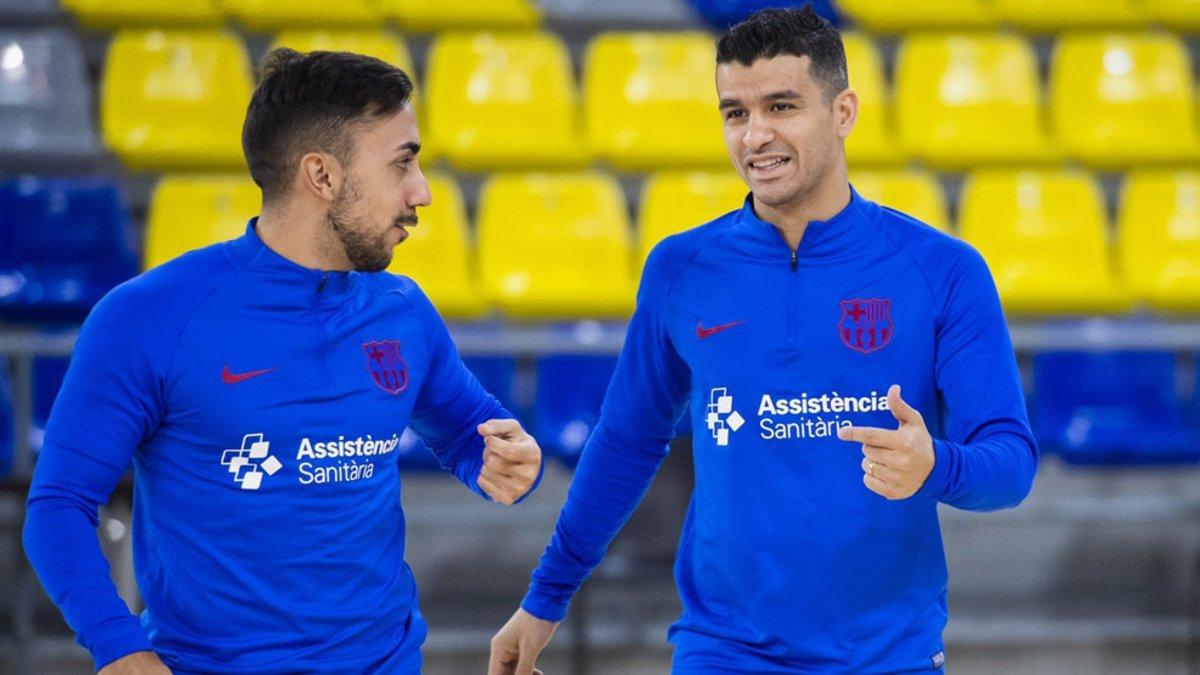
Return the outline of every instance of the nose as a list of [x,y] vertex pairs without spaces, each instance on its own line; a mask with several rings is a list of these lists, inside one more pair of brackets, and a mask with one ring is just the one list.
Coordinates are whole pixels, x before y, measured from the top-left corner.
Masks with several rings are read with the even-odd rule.
[[431,194],[428,182],[423,173],[418,170],[416,181],[409,194],[408,202],[408,206],[413,209],[430,205],[431,201]]
[[752,151],[758,149],[771,142],[774,138],[774,134],[773,130],[769,124],[764,122],[761,117],[752,114],[749,119],[747,125],[743,138],[743,142],[747,149]]

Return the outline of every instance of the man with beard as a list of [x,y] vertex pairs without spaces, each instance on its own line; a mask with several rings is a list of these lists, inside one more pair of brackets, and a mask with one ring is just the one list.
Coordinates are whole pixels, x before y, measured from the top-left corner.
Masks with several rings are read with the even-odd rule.
[[[103,673],[221,672],[419,672],[426,627],[419,611],[413,574],[403,559],[405,535],[396,452],[400,434],[409,423],[432,446],[442,466],[482,497],[511,505],[535,488],[542,471],[539,446],[464,367],[437,312],[412,280],[383,272],[431,196],[418,162],[420,143],[407,74],[376,59],[345,53],[271,52],[246,114],[242,141],[251,175],[263,192],[262,212],[236,240],[193,251],[123,284],[98,303],[81,331],[71,365],[50,420],[28,500],[25,547],[42,582]],[[130,614],[111,582],[96,537],[97,512],[131,462],[135,473],[133,564],[146,607],[140,618]]]

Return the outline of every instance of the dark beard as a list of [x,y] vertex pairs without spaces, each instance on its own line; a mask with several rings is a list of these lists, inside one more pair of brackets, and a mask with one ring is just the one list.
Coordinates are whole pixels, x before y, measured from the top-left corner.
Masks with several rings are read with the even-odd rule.
[[348,213],[352,205],[359,201],[360,196],[353,184],[348,183],[343,187],[343,192],[334,202],[327,216],[327,221],[340,242],[346,256],[354,270],[365,272],[377,272],[385,270],[392,261],[392,248],[386,243],[384,234],[373,238],[350,227]]

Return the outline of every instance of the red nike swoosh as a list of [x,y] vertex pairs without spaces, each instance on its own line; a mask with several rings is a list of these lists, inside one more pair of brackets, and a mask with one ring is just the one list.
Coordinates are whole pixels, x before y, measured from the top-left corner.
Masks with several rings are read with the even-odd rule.
[[740,320],[706,328],[702,327],[702,321],[698,321],[696,330],[697,338],[703,340],[708,338],[716,334],[731,328],[745,323],[745,320]]
[[224,383],[228,385],[236,384],[252,378],[276,371],[278,367],[239,373],[232,373],[229,366],[225,365],[221,373],[221,378]]

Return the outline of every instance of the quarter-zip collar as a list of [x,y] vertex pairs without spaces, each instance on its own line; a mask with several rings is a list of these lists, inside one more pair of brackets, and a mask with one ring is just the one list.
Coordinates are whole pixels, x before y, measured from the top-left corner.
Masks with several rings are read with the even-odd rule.
[[304,267],[280,255],[264,243],[257,233],[256,226],[258,217],[249,220],[245,234],[229,243],[235,260],[245,269],[265,277],[279,287],[294,289],[290,292],[282,291],[312,306],[313,296],[319,294],[319,304],[323,306],[335,305],[349,298],[361,282],[362,273],[354,271],[321,270]]
[[863,197],[850,185],[850,200],[842,210],[829,219],[809,221],[795,252],[791,251],[782,234],[775,225],[760,218],[753,208],[753,194],[748,194],[740,211],[736,214],[733,229],[736,234],[734,244],[741,252],[753,257],[791,264],[793,259],[800,265],[840,257],[859,254],[866,244],[879,238],[874,223],[879,211],[879,206]]

